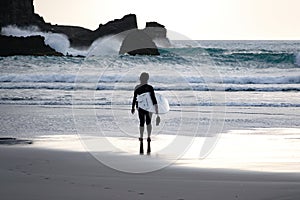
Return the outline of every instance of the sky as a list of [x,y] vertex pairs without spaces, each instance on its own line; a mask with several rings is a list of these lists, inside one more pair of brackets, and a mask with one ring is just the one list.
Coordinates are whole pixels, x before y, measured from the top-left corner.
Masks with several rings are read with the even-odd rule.
[[35,12],[44,17],[45,21],[53,24],[68,25],[76,25],[95,30],[100,25],[114,19],[121,18],[125,15],[130,13],[137,14],[138,28],[144,28],[147,21],[156,21],[164,25],[171,32],[181,34],[187,39],[202,40],[300,40],[300,0],[179,0],[153,0],[149,1],[137,0],[34,0]]

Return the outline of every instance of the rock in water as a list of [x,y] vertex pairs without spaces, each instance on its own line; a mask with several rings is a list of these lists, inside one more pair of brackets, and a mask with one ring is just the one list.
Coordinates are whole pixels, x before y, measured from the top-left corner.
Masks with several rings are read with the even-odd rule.
[[160,24],[156,22],[147,22],[146,24],[146,28],[143,29],[144,32],[149,35],[149,36],[156,44],[157,45],[161,47],[167,48],[171,46],[171,44],[168,38],[167,37],[167,30],[164,25]]
[[40,36],[21,37],[5,36],[0,35],[0,56],[4,56],[23,55],[46,56],[62,56],[64,55],[58,52],[57,52],[49,46],[44,44],[44,37]]
[[119,54],[126,54],[126,53],[130,55],[160,55],[156,45],[155,44],[149,36],[142,30],[134,29],[135,30],[128,31],[128,33],[126,37],[124,39],[120,48]]

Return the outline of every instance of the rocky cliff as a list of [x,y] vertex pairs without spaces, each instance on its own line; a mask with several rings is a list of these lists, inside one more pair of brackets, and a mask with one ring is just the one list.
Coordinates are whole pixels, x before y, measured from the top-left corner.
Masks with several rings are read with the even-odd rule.
[[[61,33],[67,35],[69,39],[71,47],[82,49],[87,49],[97,38],[110,35],[114,35],[128,30],[137,29],[137,23],[136,16],[132,14],[127,15],[120,19],[116,19],[105,24],[104,25],[100,24],[98,28],[94,31],[84,28],[77,26],[72,26],[54,25],[45,22],[43,18],[34,12],[33,0],[0,0],[0,28],[10,25],[15,25],[19,27],[36,26],[42,31],[44,32]],[[166,30],[163,25],[161,25],[155,22],[147,23],[146,28],[142,30],[152,39],[156,39],[158,38],[167,40],[166,35]]]
[[3,27],[9,25],[25,26],[34,25],[41,27],[45,26],[46,25],[51,25],[46,23],[45,23],[44,19],[40,16],[39,15],[34,13],[34,9],[33,0],[1,0],[0,3],[0,26]]

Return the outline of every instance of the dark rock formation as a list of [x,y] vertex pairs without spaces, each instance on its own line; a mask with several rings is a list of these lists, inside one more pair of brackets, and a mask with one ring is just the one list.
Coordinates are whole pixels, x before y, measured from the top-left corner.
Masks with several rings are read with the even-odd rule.
[[116,19],[107,23],[104,25],[100,24],[98,30],[97,28],[94,32],[97,37],[101,37],[107,35],[113,35],[129,30],[135,29],[137,28],[137,24],[136,15],[134,14],[127,14],[129,15],[125,15],[122,19]]
[[128,33],[124,40],[123,41],[119,52],[120,54],[124,54],[128,53],[130,55],[159,55],[159,52],[156,45],[155,44],[152,40],[144,31],[135,29],[135,30],[128,31]]
[[160,24],[156,22],[147,22],[146,24],[146,28],[142,30],[151,37],[150,38],[160,44],[157,44],[164,47],[168,47],[170,46],[170,42],[167,37],[167,29],[166,31],[165,26]]
[[94,31],[80,27],[76,26],[50,25],[50,23],[46,23],[43,18],[38,15],[34,13],[34,9],[33,0],[0,0],[0,26],[3,27],[10,25],[16,25],[19,27],[24,27],[32,25],[37,26],[41,31],[57,33],[61,33],[67,35],[70,41],[71,47],[76,47],[87,48],[91,45],[93,41],[100,37],[121,33],[121,32],[137,28],[137,24],[136,17],[133,13],[125,16],[121,19],[116,19],[105,24],[104,25],[100,24],[98,29]]
[[74,26],[53,25],[52,25],[50,28],[46,27],[43,27],[42,31],[65,34],[68,38],[70,42],[71,47],[78,48],[87,48],[91,45],[94,40],[93,33],[91,30],[80,27]]
[[3,27],[9,25],[25,26],[34,25],[41,27],[41,26],[50,25],[50,24],[45,23],[44,19],[37,14],[34,13],[34,9],[33,0],[1,0],[0,3],[0,26]]
[[98,28],[94,31],[80,27],[72,26],[53,25],[49,27],[47,26],[43,28],[44,30],[49,31],[56,33],[61,33],[67,35],[70,41],[70,43],[72,47],[83,48],[88,48],[93,42],[94,41],[100,37],[118,34],[124,31],[125,31],[137,28],[137,24],[136,17],[134,14],[129,14],[120,19],[116,19],[105,24],[104,25],[100,24]]
[[63,54],[57,52],[53,49],[44,43],[44,37],[40,36],[21,37],[3,36],[0,35],[0,56],[26,55],[42,56],[46,55],[47,56],[63,56]]
[[[128,31],[128,30],[137,29],[137,22],[135,14],[130,14],[125,16],[121,19],[117,19],[109,22],[103,25],[101,23],[97,29],[93,31],[85,28],[74,26],[52,25],[50,23],[46,23],[43,18],[34,12],[33,0],[0,0],[0,28],[10,25],[15,25],[19,27],[37,26],[42,32],[49,32],[65,34],[69,38],[71,47],[74,47],[80,49],[87,49],[94,41],[100,37],[117,34]],[[144,30],[146,34],[148,34],[150,38],[155,40],[160,39],[167,41],[166,34],[166,30],[163,25],[161,25],[155,22],[149,22]],[[0,45],[3,46],[3,44],[8,44],[4,37],[1,38],[2,42]],[[9,40],[11,43],[13,39],[10,38]],[[144,40],[144,35],[143,38],[137,40]],[[9,50],[10,45],[6,46]],[[19,39],[16,43],[20,42]],[[27,38],[32,41],[31,38]],[[41,44],[37,44],[38,46]],[[143,44],[141,47],[143,48]]]

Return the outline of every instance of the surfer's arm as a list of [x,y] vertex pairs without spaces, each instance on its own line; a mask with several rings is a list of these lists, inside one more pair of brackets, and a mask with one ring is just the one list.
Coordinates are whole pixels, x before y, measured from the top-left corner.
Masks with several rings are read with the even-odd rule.
[[133,96],[132,104],[131,113],[134,114],[135,110],[136,101],[137,95],[135,91],[134,93],[134,98]]
[[158,105],[157,104],[153,105],[155,106],[155,112],[158,116]]

